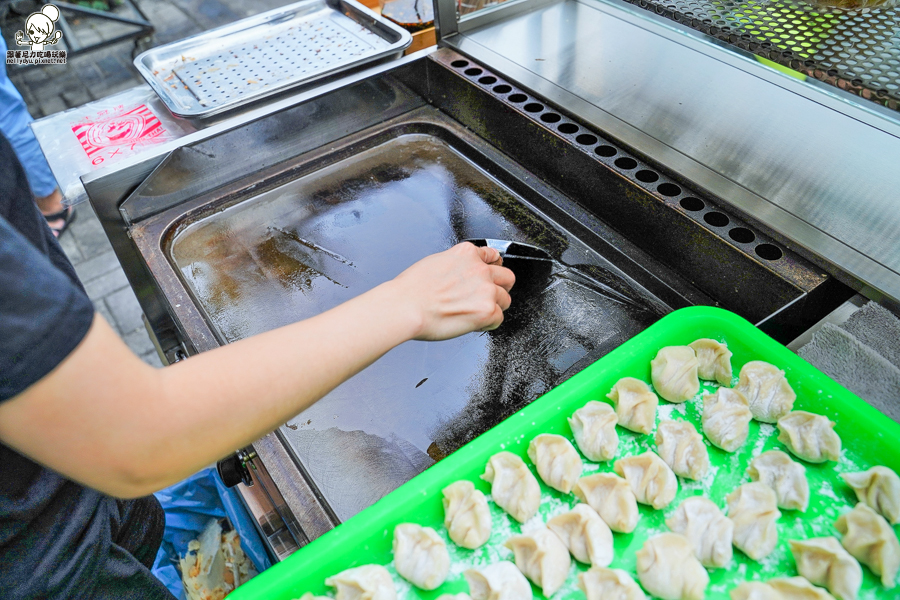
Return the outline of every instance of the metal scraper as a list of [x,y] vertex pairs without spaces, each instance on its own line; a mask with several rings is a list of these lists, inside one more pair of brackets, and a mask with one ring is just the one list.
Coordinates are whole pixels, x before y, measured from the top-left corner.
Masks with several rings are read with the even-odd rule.
[[547,251],[542,248],[528,244],[513,241],[482,238],[463,240],[480,247],[489,247],[498,250],[503,261],[503,266],[512,270],[516,278],[516,282],[511,293],[513,297],[545,287],[550,278],[555,261]]

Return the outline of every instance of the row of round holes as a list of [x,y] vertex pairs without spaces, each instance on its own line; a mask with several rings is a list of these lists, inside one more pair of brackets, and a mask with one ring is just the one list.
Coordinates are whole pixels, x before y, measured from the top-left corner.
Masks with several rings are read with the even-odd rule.
[[[773,244],[763,243],[756,246],[754,251],[762,259],[772,261],[780,259],[783,255],[782,250]],[[743,227],[734,227],[728,231],[729,237],[737,243],[746,244],[754,243],[756,236],[751,230]],[[703,220],[712,227],[721,228],[726,226],[731,222],[728,216],[719,212],[712,211],[703,215]],[[681,207],[690,212],[699,212],[705,208],[704,201],[693,197],[685,197],[679,203]],[[682,189],[674,183],[665,182],[656,187],[657,191],[666,197],[675,197],[682,193]],[[659,175],[651,170],[643,169],[636,172],[634,177],[644,183],[653,183],[659,179]],[[611,158],[618,153],[617,148],[602,143],[593,150],[599,157]],[[638,167],[637,161],[629,157],[620,157],[613,162],[618,168],[628,171]],[[585,146],[592,146],[600,140],[592,134],[583,133],[575,137],[576,142]],[[563,123],[556,127],[562,134],[573,134],[579,132],[579,127],[572,123]],[[540,115],[540,120],[549,124],[560,122],[563,118],[555,113],[547,112]],[[524,111],[531,113],[539,113],[546,107],[534,101],[523,106]],[[525,102],[528,98],[524,93],[514,93],[507,98],[510,102],[518,104]],[[497,94],[506,94],[512,91],[512,87],[506,84],[499,84],[491,90]],[[493,85],[498,81],[496,77],[489,75],[479,78],[478,82],[486,86]],[[482,69],[473,66],[463,72],[470,77],[477,77],[483,73]],[[457,60],[450,63],[452,67],[461,68],[468,66],[468,61]]]

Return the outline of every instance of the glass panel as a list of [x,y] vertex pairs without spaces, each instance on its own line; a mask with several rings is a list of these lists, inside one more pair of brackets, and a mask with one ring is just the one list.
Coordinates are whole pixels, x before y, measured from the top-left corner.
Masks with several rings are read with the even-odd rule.
[[459,15],[461,16],[478,11],[482,9],[487,8],[506,2],[510,0],[457,0],[457,4]]

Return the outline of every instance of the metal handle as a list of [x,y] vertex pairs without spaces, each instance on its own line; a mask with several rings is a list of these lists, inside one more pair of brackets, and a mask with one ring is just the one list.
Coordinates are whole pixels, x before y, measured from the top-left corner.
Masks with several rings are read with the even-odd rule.
[[226,487],[233,487],[242,482],[249,487],[254,485],[250,469],[256,469],[252,462],[257,455],[254,449],[248,446],[235,452],[234,454],[217,462],[217,471],[221,479]]

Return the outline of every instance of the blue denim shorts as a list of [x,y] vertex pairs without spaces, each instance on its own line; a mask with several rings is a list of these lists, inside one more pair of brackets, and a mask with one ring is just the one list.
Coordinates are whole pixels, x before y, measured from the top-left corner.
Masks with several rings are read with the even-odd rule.
[[0,131],[9,140],[25,170],[33,194],[37,197],[49,196],[57,187],[57,182],[29,125],[33,120],[29,113],[21,95],[10,80],[7,74],[5,61],[7,48],[5,41],[0,35]]

